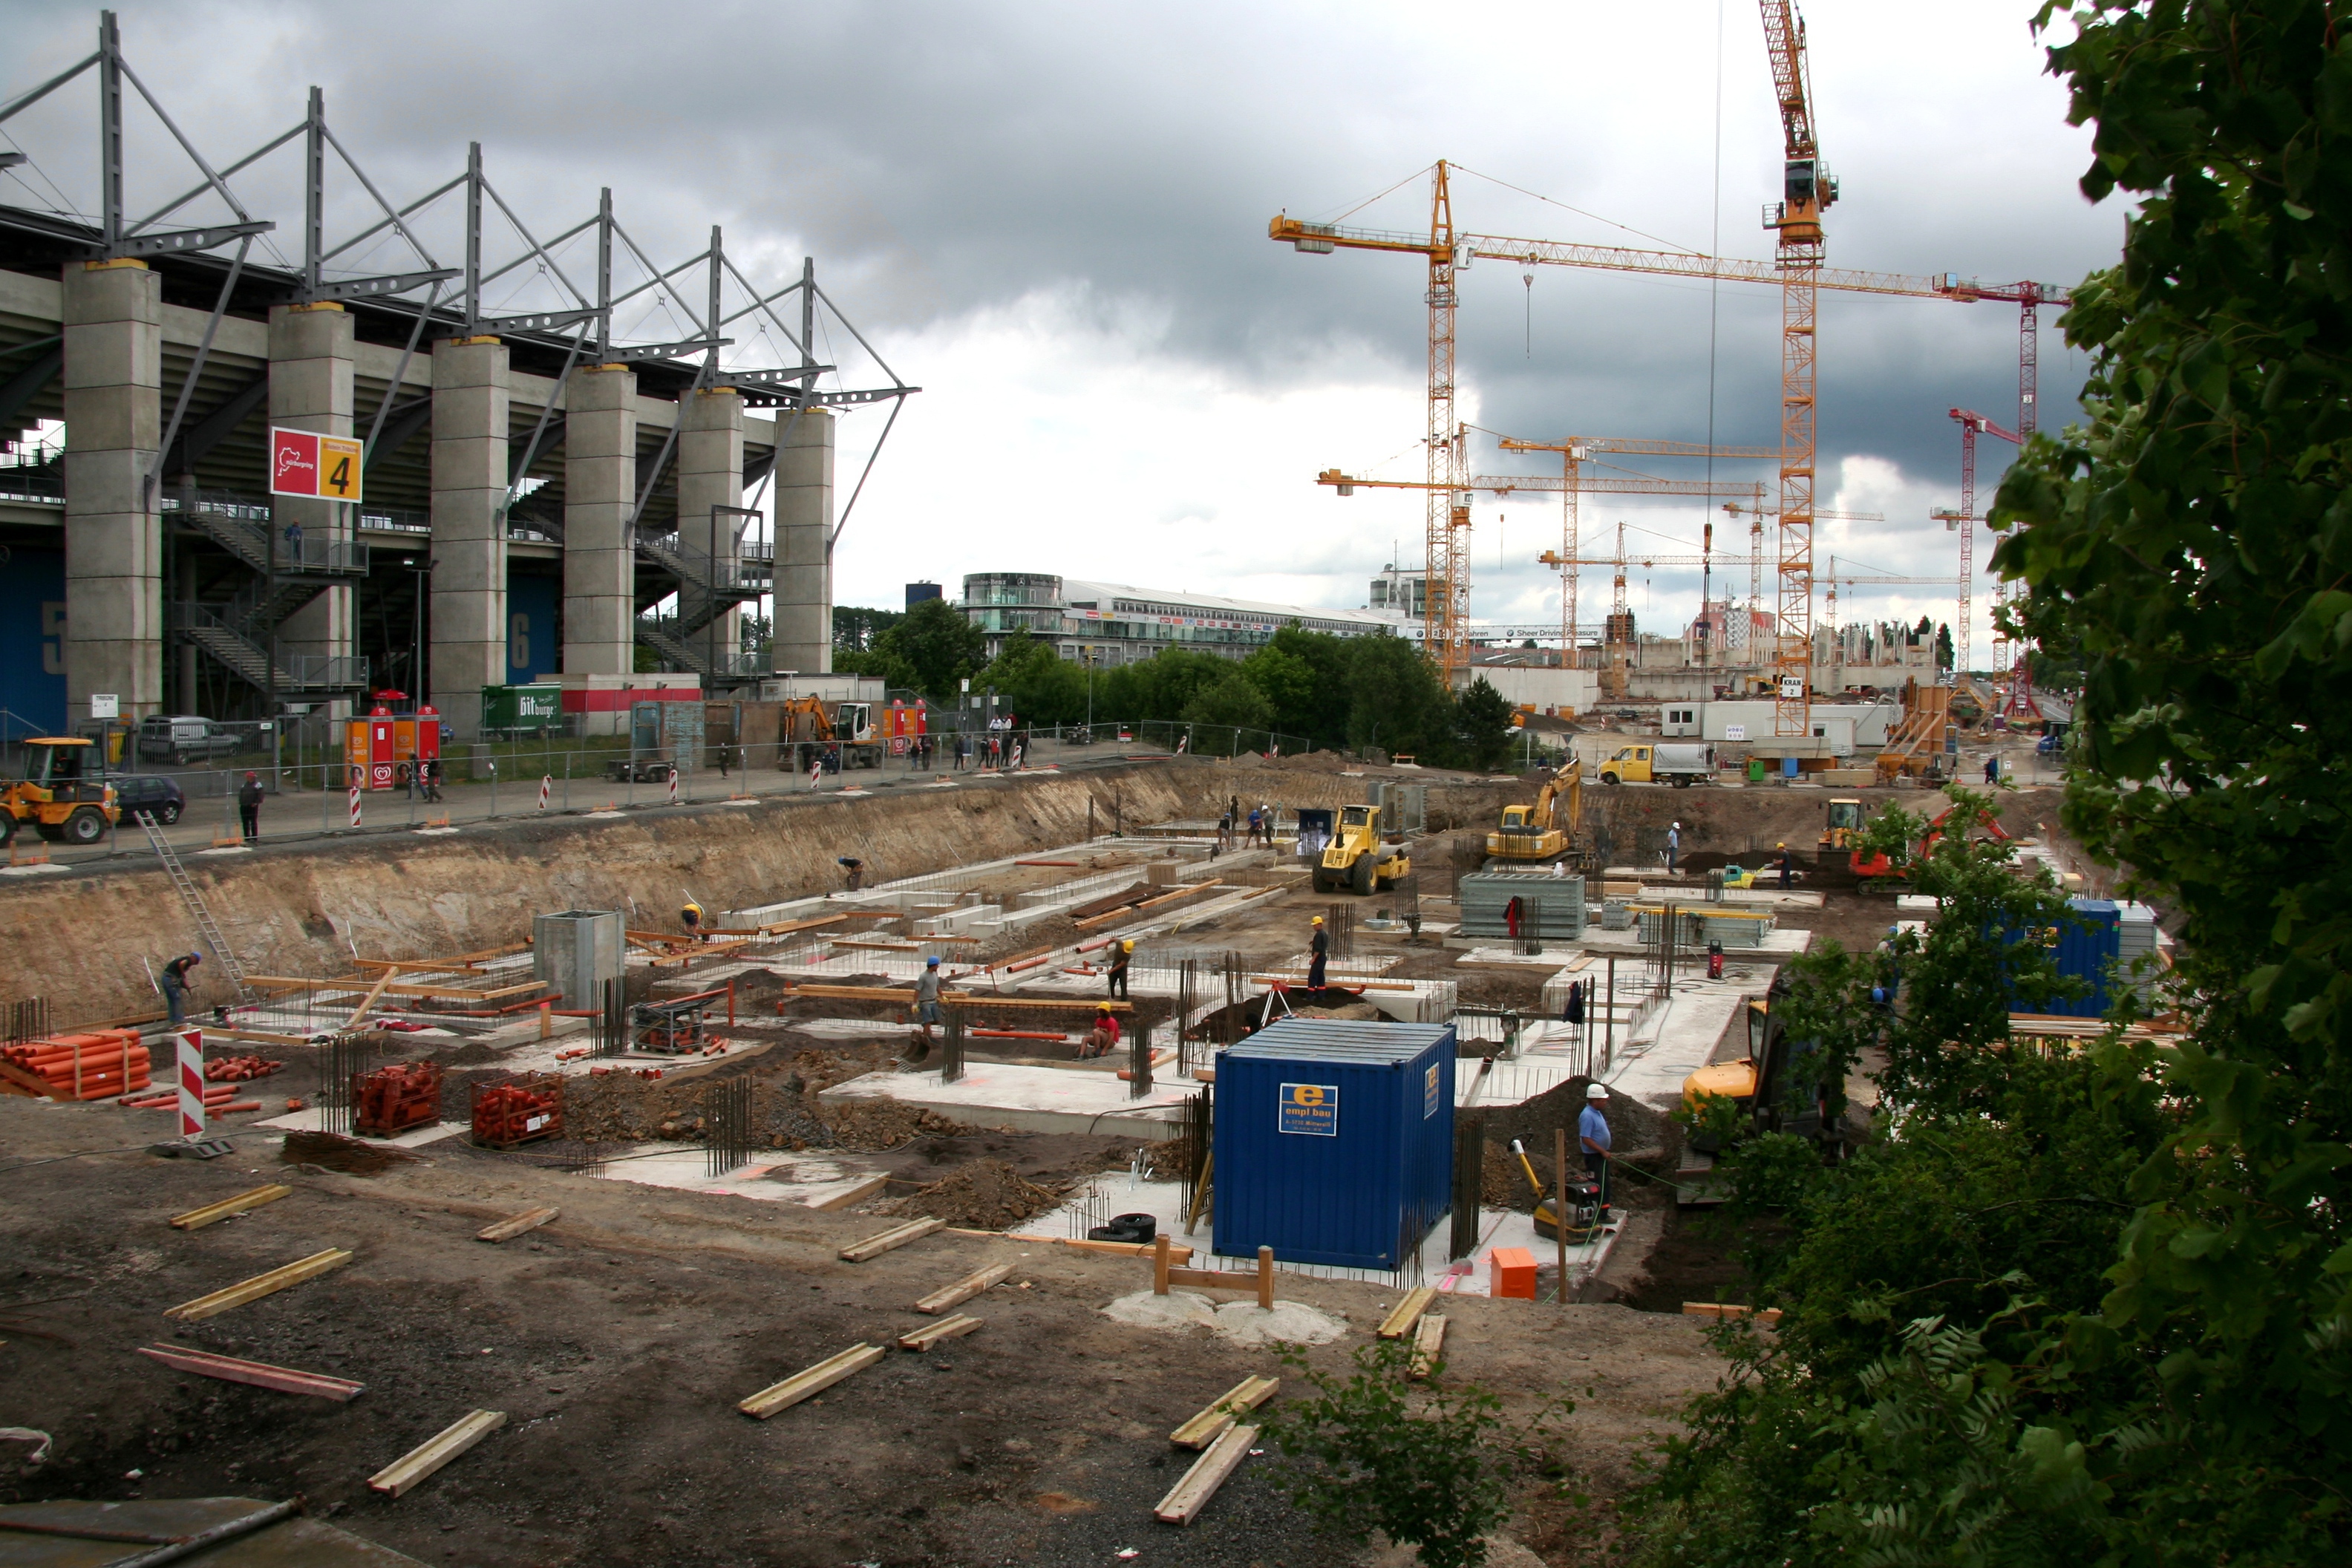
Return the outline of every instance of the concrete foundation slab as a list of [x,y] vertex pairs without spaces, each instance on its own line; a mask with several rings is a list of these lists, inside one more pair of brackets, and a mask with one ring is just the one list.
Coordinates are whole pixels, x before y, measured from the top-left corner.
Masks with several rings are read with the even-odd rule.
[[1180,1131],[1183,1104],[1199,1087],[1190,1082],[1162,1081],[1145,1098],[1129,1099],[1129,1086],[1108,1072],[1041,1068],[971,1061],[957,1082],[944,1083],[939,1071],[869,1074],[827,1089],[818,1098],[834,1102],[865,1100],[892,1100],[931,1110],[957,1121],[1038,1132],[1125,1134],[1158,1141],[1172,1139]]

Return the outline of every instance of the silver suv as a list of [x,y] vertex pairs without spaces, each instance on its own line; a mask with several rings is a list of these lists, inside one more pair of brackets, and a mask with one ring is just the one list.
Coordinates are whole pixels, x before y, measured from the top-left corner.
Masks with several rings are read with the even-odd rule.
[[196,760],[209,760],[236,753],[245,748],[246,742],[229,727],[202,717],[154,715],[141,721],[137,734],[138,756],[150,761],[167,761],[183,767]]

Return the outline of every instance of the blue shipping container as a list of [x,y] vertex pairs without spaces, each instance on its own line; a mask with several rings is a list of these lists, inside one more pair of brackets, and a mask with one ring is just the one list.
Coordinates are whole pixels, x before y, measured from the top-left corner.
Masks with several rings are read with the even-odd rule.
[[1219,1054],[1215,1084],[1213,1220],[1216,1254],[1252,1258],[1263,1245],[1280,1260],[1391,1270],[1400,1268],[1450,1208],[1456,1032],[1452,1026],[1286,1018]]
[[[2076,898],[2069,900],[2070,918],[2034,938],[2049,950],[2060,975],[2086,983],[2089,989],[2078,998],[2012,996],[2011,1010],[2016,1012],[2098,1018],[2105,1015],[2111,1003],[2111,984],[2120,955],[2120,906],[2112,900]],[[2012,933],[2012,940],[2026,940],[2023,933]]]

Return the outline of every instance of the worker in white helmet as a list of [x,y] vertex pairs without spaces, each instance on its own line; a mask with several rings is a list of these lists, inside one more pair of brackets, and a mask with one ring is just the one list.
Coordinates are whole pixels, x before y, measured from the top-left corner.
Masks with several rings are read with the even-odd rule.
[[1681,832],[1679,821],[1671,822],[1665,843],[1666,870],[1670,876],[1677,874],[1679,852],[1681,846]]

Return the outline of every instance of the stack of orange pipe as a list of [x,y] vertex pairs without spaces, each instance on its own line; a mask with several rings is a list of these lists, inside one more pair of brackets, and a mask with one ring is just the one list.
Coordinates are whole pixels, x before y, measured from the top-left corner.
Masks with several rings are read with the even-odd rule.
[[112,1098],[150,1086],[150,1056],[134,1029],[115,1029],[52,1037],[0,1047],[0,1057],[14,1067],[44,1079],[53,1098],[85,1100]]
[[[204,1108],[207,1116],[229,1112],[258,1110],[262,1106],[259,1100],[236,1100],[235,1097],[241,1091],[236,1086],[226,1085],[207,1086],[204,1093]],[[151,1110],[173,1110],[178,1104],[177,1089],[168,1088],[157,1093],[126,1098],[120,1102],[126,1108]]]

